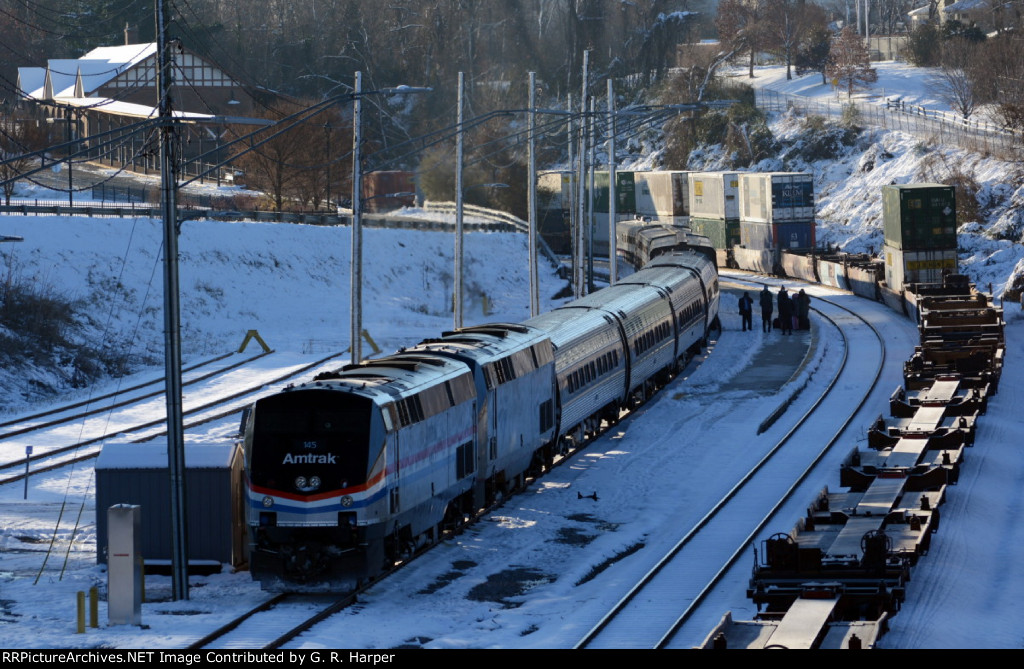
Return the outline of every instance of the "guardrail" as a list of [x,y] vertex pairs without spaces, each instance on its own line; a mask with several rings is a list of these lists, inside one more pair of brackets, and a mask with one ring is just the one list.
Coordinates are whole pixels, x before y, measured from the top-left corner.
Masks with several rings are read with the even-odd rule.
[[[509,213],[469,204],[463,204],[464,214],[489,219],[501,224],[507,225],[510,229],[527,234],[529,230],[529,223]],[[424,208],[430,211],[454,216],[456,212],[456,203],[450,202],[428,202],[424,202]],[[546,256],[555,267],[560,266],[561,262],[559,258],[551,249],[541,236],[537,235],[538,248],[542,254]]]
[[965,119],[957,115],[937,110],[931,110],[919,105],[909,105],[898,99],[887,100],[880,104],[858,101],[822,100],[760,88],[756,92],[756,103],[759,108],[774,111],[783,111],[793,108],[803,113],[831,117],[842,117],[850,108],[854,109],[861,123],[905,132],[925,139],[958,146],[967,150],[991,154],[1009,160],[1018,160],[1024,147],[1024,139],[1021,135],[997,126],[977,117]]
[[76,216],[105,217],[153,217],[160,216],[161,208],[148,204],[129,202],[104,202],[76,205],[61,204],[51,201],[41,201],[37,200],[30,204],[25,202],[9,204],[0,204],[0,213],[40,216],[45,215]]

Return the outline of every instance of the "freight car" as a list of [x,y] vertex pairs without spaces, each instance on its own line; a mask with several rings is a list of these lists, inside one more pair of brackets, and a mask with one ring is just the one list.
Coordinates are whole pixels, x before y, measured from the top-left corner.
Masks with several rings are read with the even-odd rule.
[[822,490],[792,531],[770,536],[756,553],[747,595],[759,608],[754,621],[736,621],[727,613],[705,641],[704,648],[872,648],[904,601],[913,566],[929,551],[931,535],[939,529],[940,509],[949,487],[957,482],[965,448],[972,446],[977,418],[984,413],[986,398],[996,392],[1004,345],[1002,312],[973,290],[963,277],[952,277],[941,285],[923,286],[914,298],[920,309],[921,344],[905,365],[904,386],[896,389],[890,398],[889,418],[879,417],[868,430],[866,449],[854,448],[840,467],[840,491]]
[[622,410],[635,406],[675,375],[688,358],[707,345],[709,333],[717,324],[719,291],[716,266],[706,255],[679,245],[627,280],[519,324],[500,323],[460,329],[383,358],[344,367],[256,401],[247,414],[244,433],[251,574],[268,590],[348,591],[428,544],[484,507],[524,486],[525,479],[551,465],[558,455],[581,446],[605,422],[616,423]]

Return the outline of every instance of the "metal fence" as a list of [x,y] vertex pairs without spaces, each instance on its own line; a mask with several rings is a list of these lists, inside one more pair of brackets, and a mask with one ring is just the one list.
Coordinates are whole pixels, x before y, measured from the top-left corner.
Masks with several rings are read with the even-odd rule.
[[841,99],[820,100],[761,88],[756,91],[756,103],[759,108],[770,111],[784,111],[793,108],[801,113],[836,118],[854,111],[858,123],[900,131],[919,137],[924,141],[957,146],[963,149],[997,157],[1006,160],[1018,160],[1024,153],[1024,137],[977,118],[964,119],[954,114],[906,104],[898,99],[892,99],[881,105],[859,101],[845,101]]

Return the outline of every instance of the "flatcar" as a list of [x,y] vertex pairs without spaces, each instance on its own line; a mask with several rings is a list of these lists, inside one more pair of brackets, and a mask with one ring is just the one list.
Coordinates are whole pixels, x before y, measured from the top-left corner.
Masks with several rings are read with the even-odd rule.
[[686,360],[707,344],[710,331],[717,326],[719,291],[715,261],[681,243],[661,254],[656,262],[621,282],[524,322],[488,324],[448,332],[387,357],[347,366],[256,401],[247,414],[244,429],[251,574],[267,590],[348,592],[428,544],[496,500],[513,493],[562,454],[579,447],[605,423],[612,423],[674,376]]
[[873,648],[906,598],[912,569],[930,548],[931,535],[939,529],[940,511],[949,487],[957,484],[967,448],[973,446],[977,421],[985,411],[987,398],[996,392],[1004,348],[1002,310],[972,288],[964,277],[954,276],[941,284],[918,286],[911,299],[917,307],[921,343],[905,365],[904,387],[897,388],[889,398],[889,418],[879,417],[868,430],[866,449],[854,448],[840,466],[840,490],[823,489],[791,532],[775,534],[761,543],[746,593],[759,609],[755,621],[735,621],[728,612],[704,641],[704,648]]

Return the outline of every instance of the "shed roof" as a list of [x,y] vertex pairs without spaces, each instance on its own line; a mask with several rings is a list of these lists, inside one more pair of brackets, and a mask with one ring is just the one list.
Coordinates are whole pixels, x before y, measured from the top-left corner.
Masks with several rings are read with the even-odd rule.
[[[95,463],[95,470],[126,469],[166,469],[168,465],[167,444],[166,439],[149,443],[109,442],[104,445]],[[237,447],[234,443],[227,444],[185,444],[185,464],[187,469],[229,469]]]

